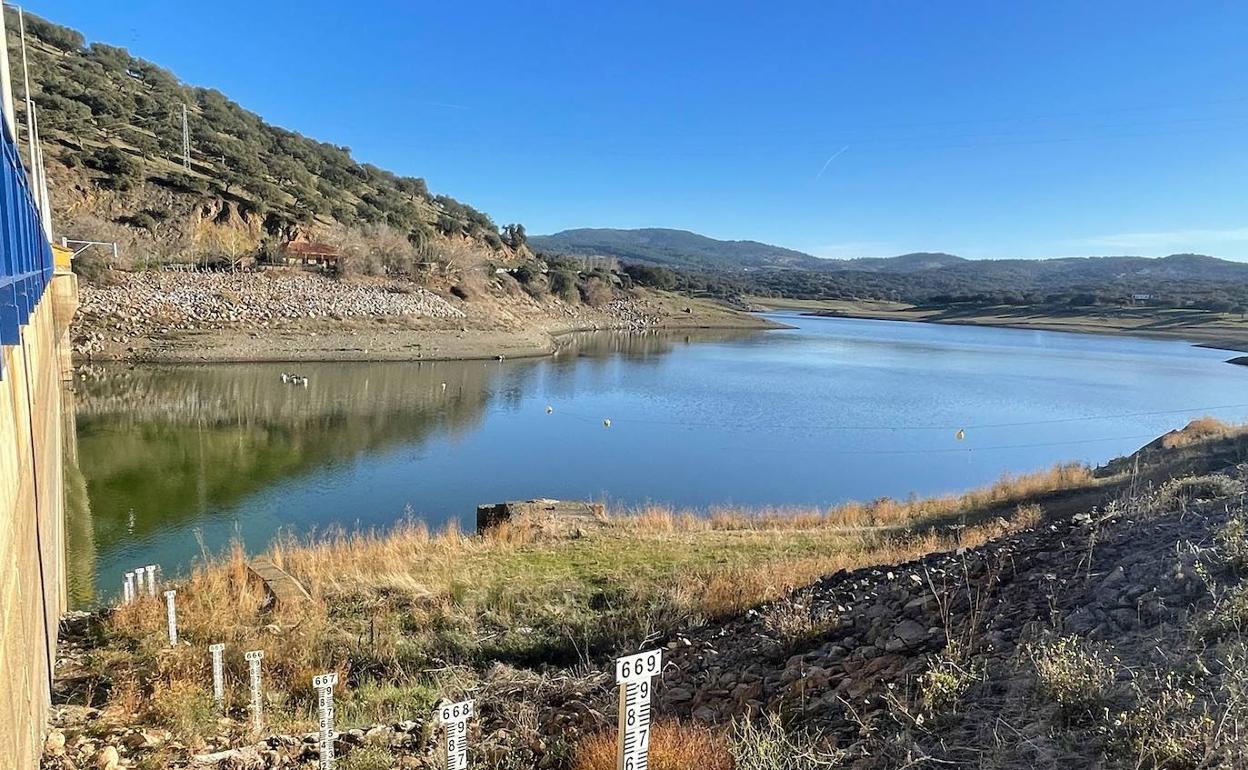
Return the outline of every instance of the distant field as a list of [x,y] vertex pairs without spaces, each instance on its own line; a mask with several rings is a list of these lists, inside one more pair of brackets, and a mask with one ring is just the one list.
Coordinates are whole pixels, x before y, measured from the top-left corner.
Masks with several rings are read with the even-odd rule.
[[1083,333],[1118,334],[1184,340],[1212,347],[1248,352],[1248,321],[1237,314],[1184,309],[1170,309],[1143,307],[1095,308],[1056,306],[987,306],[955,305],[940,307],[919,307],[905,303],[880,301],[838,300],[807,300],[748,297],[747,301],[754,306],[784,310],[794,310],[822,315],[889,320],[1026,328]]

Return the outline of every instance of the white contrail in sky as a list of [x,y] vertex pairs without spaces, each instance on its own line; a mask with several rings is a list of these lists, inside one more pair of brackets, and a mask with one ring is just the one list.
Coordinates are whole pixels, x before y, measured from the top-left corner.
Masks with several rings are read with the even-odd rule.
[[816,176],[815,181],[819,180],[833,161],[847,150],[850,146],[844,146],[829,157]]

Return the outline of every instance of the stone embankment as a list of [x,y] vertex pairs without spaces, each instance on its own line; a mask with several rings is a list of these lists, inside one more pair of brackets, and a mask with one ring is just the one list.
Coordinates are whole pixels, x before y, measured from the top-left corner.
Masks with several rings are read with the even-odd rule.
[[242,273],[187,273],[153,271],[127,274],[110,286],[83,283],[78,327],[82,330],[76,342],[76,354],[88,356],[99,348],[102,341],[122,343],[134,338],[198,329],[263,329],[291,322],[322,319],[336,320],[387,317],[403,317],[427,319],[463,319],[465,312],[437,294],[409,284],[337,281],[319,275],[287,271],[262,274]]
[[552,334],[585,330],[645,331],[660,328],[768,328],[769,323],[718,304],[649,292],[617,292],[613,298],[597,307],[552,297],[531,297],[511,277],[495,276],[465,299],[449,290],[444,295],[405,281],[363,277],[340,280],[297,270],[281,269],[260,273],[140,272],[111,274],[107,285],[83,284],[81,309],[74,330],[74,352],[79,360],[196,361],[395,360],[487,358],[545,355],[557,348]]
[[801,716],[801,723],[828,731],[850,745],[860,737],[864,724],[876,723],[895,708],[895,694],[907,690],[952,641],[977,658],[977,664],[1009,665],[1023,644],[1054,628],[1095,640],[1113,640],[1121,649],[1163,625],[1179,622],[1192,603],[1208,593],[1197,572],[1195,558],[1175,545],[1210,540],[1210,529],[1226,518],[1226,510],[1216,506],[1202,514],[1176,512],[1141,521],[1129,515],[1083,514],[1003,538],[976,549],[933,555],[913,563],[830,576],[775,605],[764,607],[722,627],[703,630],[671,647],[662,687],[655,690],[666,711],[710,722],[777,710]]

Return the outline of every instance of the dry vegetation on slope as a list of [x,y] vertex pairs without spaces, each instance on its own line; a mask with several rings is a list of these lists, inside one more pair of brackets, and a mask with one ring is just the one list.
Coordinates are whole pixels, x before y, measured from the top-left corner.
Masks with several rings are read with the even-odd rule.
[[[388,535],[360,533],[277,544],[272,554],[311,588],[313,603],[301,610],[267,608],[260,590],[247,580],[241,551],[203,566],[178,591],[183,643],[166,648],[161,603],[147,599],[94,621],[60,677],[65,698],[107,705],[103,712],[63,707],[72,765],[108,741],[153,767],[183,761],[198,750],[227,765],[260,767],[311,759],[301,738],[256,740],[246,727],[243,649],[265,648],[269,729],[298,732],[311,726],[310,674],[337,669],[341,748],[354,768],[427,767],[431,725],[424,719],[435,699],[471,693],[480,705],[472,743],[481,767],[599,767],[609,733],[613,691],[603,663],[614,653],[661,643],[667,665],[655,693],[668,745],[741,770],[932,767],[1233,767],[1242,759],[1245,701],[1236,688],[1243,665],[1245,526],[1239,498],[1248,448],[1242,431],[1201,420],[1177,447],[1106,478],[1067,468],[1012,481],[958,500],[851,506],[790,517],[734,511],[700,519],[661,509],[639,511],[557,538],[518,524],[479,538],[403,525]],[[217,720],[209,698],[206,644],[227,642],[228,720]],[[1165,480],[1199,459],[1204,475]],[[950,529],[951,521],[1006,518]]]

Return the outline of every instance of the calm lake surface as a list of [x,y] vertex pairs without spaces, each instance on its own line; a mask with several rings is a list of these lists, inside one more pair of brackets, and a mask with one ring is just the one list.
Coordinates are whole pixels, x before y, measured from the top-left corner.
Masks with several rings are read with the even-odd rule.
[[[409,512],[437,526],[455,517],[470,528],[477,503],[536,497],[604,499],[624,506],[655,502],[702,509],[712,506],[820,506],[845,500],[957,491],[1061,461],[1105,462],[1202,413],[1240,420],[1248,418],[1248,368],[1223,363],[1230,354],[1174,342],[1029,331],[777,315],[796,329],[751,333],[590,334],[573,337],[556,358],[505,362],[102,367],[76,381],[77,440],[68,469],[72,597],[79,605],[109,600],[126,569],[157,562],[171,575],[185,570],[205,547],[215,552],[236,536],[258,551],[281,529],[303,534],[332,526],[384,527]],[[309,376],[307,389],[281,383],[282,370]]]

